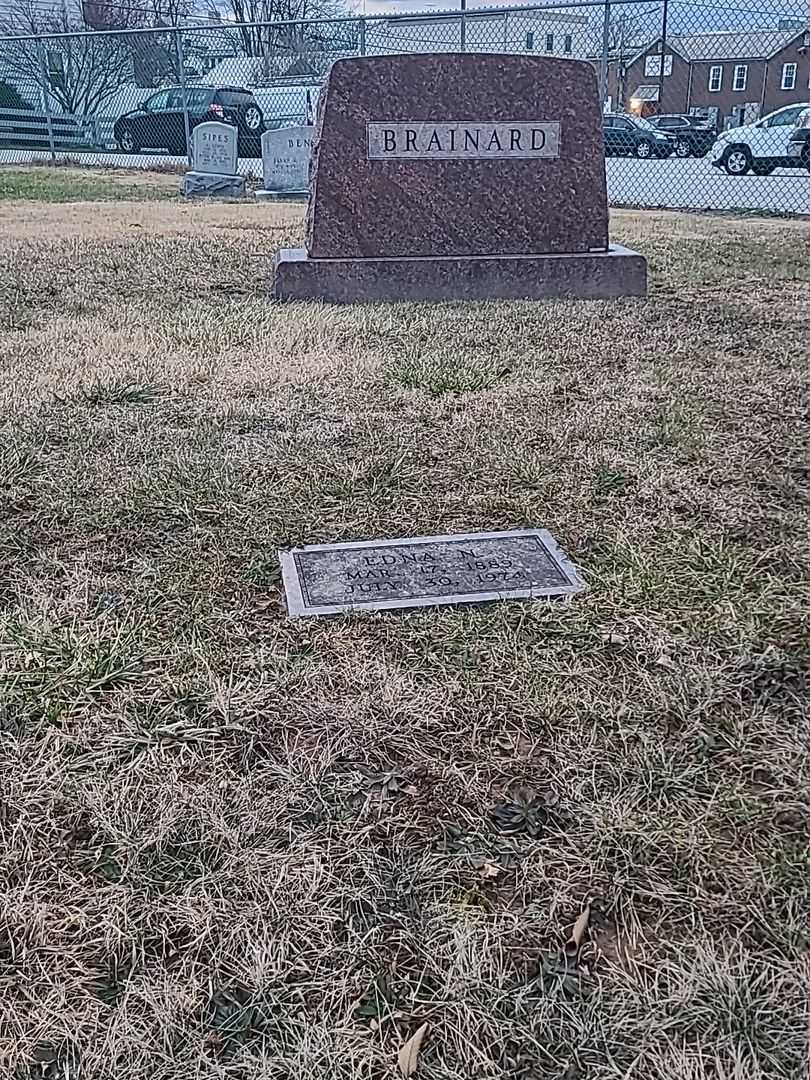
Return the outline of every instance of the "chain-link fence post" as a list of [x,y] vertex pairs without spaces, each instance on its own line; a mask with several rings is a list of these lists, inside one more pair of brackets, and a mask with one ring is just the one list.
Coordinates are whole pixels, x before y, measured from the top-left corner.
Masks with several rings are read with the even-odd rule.
[[44,44],[42,38],[37,38],[37,48],[42,88],[43,103],[46,119],[51,160],[56,162],[54,132],[50,98],[48,74]]
[[460,51],[466,51],[466,0],[460,0],[461,15],[460,20]]
[[359,56],[366,56],[366,22],[365,18],[359,18]]
[[603,16],[602,50],[600,72],[600,96],[602,112],[604,113],[608,95],[609,54],[611,6],[608,0],[605,0]]
[[184,55],[182,40],[182,33],[181,29],[175,29],[175,42],[179,80],[183,103],[183,115],[187,162],[190,169],[193,165],[189,115],[189,104],[186,86]]

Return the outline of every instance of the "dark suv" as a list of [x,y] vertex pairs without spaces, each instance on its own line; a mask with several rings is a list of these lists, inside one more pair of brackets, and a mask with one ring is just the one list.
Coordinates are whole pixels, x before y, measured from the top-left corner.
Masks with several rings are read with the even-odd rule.
[[114,137],[121,150],[133,154],[144,148],[165,149],[174,154],[186,154],[186,145],[183,100],[184,93],[187,101],[190,129],[203,122],[217,120],[234,125],[238,130],[238,152],[246,156],[259,156],[261,152],[260,140],[265,128],[262,113],[251,91],[240,87],[209,87],[197,85],[184,88],[172,87],[161,90],[146,100],[136,109],[119,117],[114,124]]
[[646,119],[620,114],[606,114],[603,118],[603,127],[606,156],[619,155],[631,155],[642,159],[670,157],[674,148],[674,137],[657,130]]
[[658,130],[674,136],[674,152],[678,157],[685,158],[690,156],[699,157],[705,156],[711,148],[716,138],[716,129],[708,120],[699,116],[678,114],[666,115],[650,117],[650,123]]

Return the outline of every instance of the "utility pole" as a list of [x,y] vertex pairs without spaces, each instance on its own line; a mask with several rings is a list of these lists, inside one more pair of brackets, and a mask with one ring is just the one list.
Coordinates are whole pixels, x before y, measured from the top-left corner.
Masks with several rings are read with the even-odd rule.
[[661,45],[659,79],[658,110],[659,114],[663,113],[664,83],[664,67],[667,37],[668,12],[669,0],[663,0],[662,23]]
[[602,53],[601,61],[600,78],[601,112],[604,114],[607,97],[609,70],[610,17],[610,3],[605,0],[603,16]]

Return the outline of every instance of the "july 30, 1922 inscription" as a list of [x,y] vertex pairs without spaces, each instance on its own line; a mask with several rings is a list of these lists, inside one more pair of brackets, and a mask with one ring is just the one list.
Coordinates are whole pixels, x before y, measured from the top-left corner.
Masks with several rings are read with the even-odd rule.
[[489,532],[309,546],[279,553],[289,614],[293,616],[330,614],[358,609],[406,608],[513,598],[544,597],[575,593],[584,588],[574,570],[550,534],[544,530],[516,530],[505,532]]
[[450,122],[371,122],[367,124],[368,160],[406,159],[425,160],[508,158],[522,159],[539,158],[558,158],[560,153],[560,121],[537,120],[496,122],[478,121]]

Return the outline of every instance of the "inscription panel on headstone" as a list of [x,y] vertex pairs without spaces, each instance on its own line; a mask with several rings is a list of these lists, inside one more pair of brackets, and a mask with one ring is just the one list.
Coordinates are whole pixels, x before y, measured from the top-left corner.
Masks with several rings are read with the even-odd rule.
[[521,159],[538,158],[558,158],[560,153],[560,122],[543,120],[488,123],[480,121],[434,123],[418,121],[389,123],[372,122],[367,124],[368,160],[410,159],[415,160],[439,160],[505,158]]
[[493,600],[514,597],[540,597],[575,593],[583,588],[573,568],[546,530],[516,530],[508,532],[455,535],[312,546],[279,553],[290,615],[327,614],[356,609],[401,608]]
[[308,191],[309,175],[309,168],[314,130],[313,126],[298,126],[267,131],[262,136],[263,181],[265,190],[283,192],[304,192]]
[[237,161],[237,129],[231,125],[216,121],[201,123],[195,127],[192,134],[192,157],[193,169],[198,172],[230,175],[235,174]]

